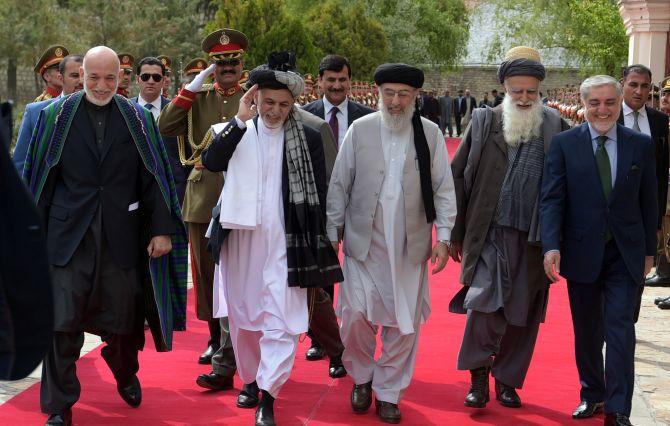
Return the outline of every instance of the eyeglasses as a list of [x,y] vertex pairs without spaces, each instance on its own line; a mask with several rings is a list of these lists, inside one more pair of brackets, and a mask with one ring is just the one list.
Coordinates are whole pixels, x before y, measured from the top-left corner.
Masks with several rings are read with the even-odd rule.
[[398,91],[387,88],[382,90],[382,95],[386,98],[391,99],[395,97],[396,95],[401,99],[407,99],[412,95],[411,91],[407,90],[398,90]]
[[141,80],[144,82],[148,82],[151,77],[155,82],[160,82],[163,78],[164,77],[160,74],[154,73],[155,74],[144,73],[140,75]]

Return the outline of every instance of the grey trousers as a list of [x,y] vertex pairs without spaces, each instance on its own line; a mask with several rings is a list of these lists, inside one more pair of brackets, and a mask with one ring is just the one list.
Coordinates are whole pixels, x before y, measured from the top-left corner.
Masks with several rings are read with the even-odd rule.
[[482,367],[491,366],[492,374],[496,379],[509,386],[520,389],[523,385],[533,354],[540,323],[540,318],[529,318],[526,326],[516,326],[509,324],[502,310],[490,313],[468,310],[464,334],[458,357],[457,369],[462,370],[470,370]]
[[220,346],[213,356],[211,361],[213,373],[231,377],[236,373],[236,363],[234,351],[230,334],[229,322],[227,317],[219,319],[221,330],[221,335]]
[[340,333],[345,347],[342,359],[345,368],[356,384],[363,384],[371,381],[373,390],[378,400],[397,404],[410,384],[415,366],[418,345],[419,331],[419,325],[415,326],[416,333],[401,335],[398,328],[382,326],[381,335],[382,349],[380,358],[375,361],[376,337],[379,327],[369,322],[364,312],[354,311],[342,316]]

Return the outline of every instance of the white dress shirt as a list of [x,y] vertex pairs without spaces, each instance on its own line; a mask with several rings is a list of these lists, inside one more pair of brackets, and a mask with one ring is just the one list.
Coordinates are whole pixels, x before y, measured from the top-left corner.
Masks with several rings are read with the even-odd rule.
[[[341,104],[337,105],[338,111],[337,115],[338,123],[338,150],[341,145],[348,128],[348,98],[346,98]],[[325,96],[323,97],[324,111],[324,117],[325,121],[329,123],[331,118],[331,111],[334,105],[329,102]]]
[[139,95],[138,96],[138,104],[146,108],[146,104],[151,104],[153,106],[150,110],[154,118],[154,120],[158,120],[158,116],[160,115],[161,109],[161,96],[159,96],[151,102],[148,102],[142,98],[141,94]]
[[[638,110],[638,125],[641,132],[651,137],[651,132],[648,118],[645,106],[644,106]],[[629,107],[624,101],[622,104],[622,110],[624,117],[624,125],[628,128],[633,129],[634,125],[634,110]]]

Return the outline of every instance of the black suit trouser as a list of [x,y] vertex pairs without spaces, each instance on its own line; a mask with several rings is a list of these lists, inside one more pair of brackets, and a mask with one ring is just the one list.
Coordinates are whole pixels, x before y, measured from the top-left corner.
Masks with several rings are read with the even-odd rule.
[[[79,399],[81,388],[76,373],[75,363],[79,358],[84,341],[84,331],[78,332],[55,332],[52,345],[44,360],[42,368],[42,379],[40,391],[40,403],[42,412],[49,414],[59,413],[73,406]],[[143,330],[139,330],[135,333],[127,335],[110,334],[102,337],[106,345],[102,350],[102,356],[112,372],[117,382],[124,386],[139,369],[138,349],[144,340]]]
[[[605,412],[630,415],[634,381],[635,330],[634,321],[639,285],[634,282],[614,241],[606,245],[603,262],[599,276],[596,281],[587,283],[568,281],[568,289],[575,339],[575,355],[581,386],[581,399],[593,402],[605,402]],[[604,361],[602,351],[606,343],[606,356]]]
[[333,299],[326,289],[320,288],[310,288],[308,291],[308,301],[311,312],[308,335],[312,338],[313,342],[318,342],[324,349],[327,355],[331,358],[336,357],[341,355],[344,349],[339,330],[339,327],[333,306]]
[[455,120],[456,130],[457,135],[460,136],[462,135],[461,122],[461,116],[455,116]]

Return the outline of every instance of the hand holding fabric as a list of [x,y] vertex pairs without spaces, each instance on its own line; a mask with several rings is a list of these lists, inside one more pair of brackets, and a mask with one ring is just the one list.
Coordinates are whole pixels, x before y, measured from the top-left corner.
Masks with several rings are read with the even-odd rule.
[[456,263],[461,263],[462,259],[462,243],[457,241],[451,241],[448,246],[449,254],[453,261],[458,262]]

